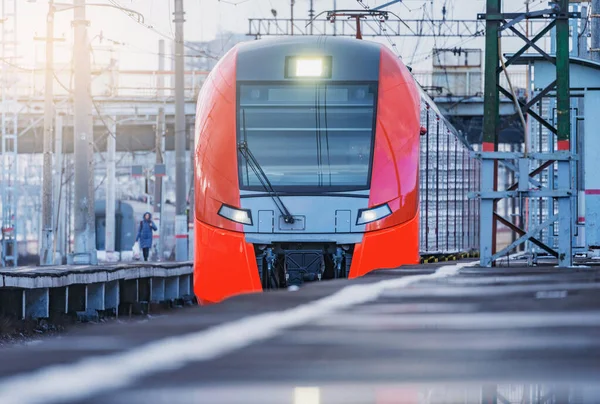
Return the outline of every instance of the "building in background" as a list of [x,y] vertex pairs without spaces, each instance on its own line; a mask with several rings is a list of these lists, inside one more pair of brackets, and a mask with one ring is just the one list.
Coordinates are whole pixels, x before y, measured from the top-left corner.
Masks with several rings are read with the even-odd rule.
[[[446,48],[437,48],[432,50],[431,58],[432,62],[432,67],[430,71],[413,72],[414,76],[421,85],[436,102],[454,126],[461,131],[471,144],[480,144],[482,140],[483,124],[483,55],[482,49]],[[522,124],[519,119],[514,119],[517,113],[515,109],[513,100],[500,96],[502,129],[499,134],[499,140],[500,144],[515,145],[521,144],[524,140]],[[524,66],[510,66],[509,70],[512,84],[517,95],[521,100],[525,100],[527,83],[526,70]],[[503,87],[508,88],[506,78],[503,74],[499,80]]]
[[[217,34],[216,38],[210,41],[202,42],[186,42],[190,45],[186,49],[186,70],[211,71],[221,57],[238,43],[254,39],[244,34],[227,32],[222,32]],[[196,53],[193,49],[197,49]]]

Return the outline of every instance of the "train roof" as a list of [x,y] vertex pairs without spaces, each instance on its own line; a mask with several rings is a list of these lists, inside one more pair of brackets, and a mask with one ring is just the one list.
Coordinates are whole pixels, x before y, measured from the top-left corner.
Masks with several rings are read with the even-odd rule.
[[352,81],[356,80],[377,81],[379,77],[379,65],[382,46],[376,43],[347,38],[320,36],[305,36],[301,37],[286,37],[269,39],[240,43],[237,48],[236,77],[237,81],[258,81],[283,80],[288,77],[288,62],[297,57],[327,57],[332,61],[329,67],[328,78],[338,81]]
[[296,49],[317,48],[334,49],[342,47],[352,52],[367,52],[372,51],[379,52],[383,45],[379,43],[346,37],[332,36],[289,36],[285,37],[274,37],[251,41],[240,42],[237,46],[240,52],[248,52],[266,48],[279,47],[292,47]]
[[[250,80],[265,77],[276,77],[282,70],[281,66],[271,66],[265,63],[268,59],[280,61],[284,60],[282,56],[290,54],[292,48],[295,55],[308,55],[317,52],[327,52],[334,57],[343,60],[352,60],[354,71],[358,71],[359,76],[377,80],[379,76],[379,61],[381,49],[386,46],[380,43],[352,38],[333,36],[289,36],[269,38],[253,41],[242,42],[236,45],[238,56],[238,63],[244,67],[238,70],[237,75],[239,80]],[[433,100],[415,80],[422,101],[428,104],[433,111],[438,115],[448,129],[452,133],[467,147],[473,148],[461,132],[455,128],[443,114]],[[355,77],[341,77],[346,75],[342,69],[333,74],[339,79],[345,78],[350,79]],[[375,59],[378,63],[373,63]]]

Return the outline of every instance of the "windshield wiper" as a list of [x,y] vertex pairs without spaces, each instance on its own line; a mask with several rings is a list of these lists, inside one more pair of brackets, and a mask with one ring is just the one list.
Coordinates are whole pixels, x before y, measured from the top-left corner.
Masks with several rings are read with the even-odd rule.
[[[283,218],[285,223],[292,224],[296,221],[295,220],[273,187],[265,172],[264,171],[249,148],[246,139],[238,143],[238,150],[245,159],[247,164],[258,178],[262,185],[277,207]],[[246,138],[245,111],[242,111],[244,138]]]
[[246,142],[243,141],[238,144],[238,149],[240,153],[245,158],[247,163],[258,178],[264,188],[272,199],[283,217],[285,223],[294,223],[294,219],[276,191],[275,190],[264,171],[250,150]]

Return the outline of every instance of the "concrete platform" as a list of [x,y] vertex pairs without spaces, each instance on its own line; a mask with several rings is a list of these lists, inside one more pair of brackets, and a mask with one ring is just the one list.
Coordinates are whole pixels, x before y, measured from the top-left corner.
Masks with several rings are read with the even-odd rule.
[[596,268],[561,270],[550,266],[532,271],[518,267],[490,269],[460,268],[461,263],[440,264],[381,271],[357,280],[343,280],[309,284],[295,292],[281,291],[233,298],[220,305],[186,308],[175,314],[140,323],[92,327],[27,346],[0,349],[0,402],[153,403],[281,403],[285,404],[376,403],[489,403],[511,402],[600,403],[600,270]]
[[64,266],[0,268],[0,315],[22,318],[47,318],[53,313],[83,312],[92,314],[97,311],[116,309],[123,303],[134,303],[142,301],[161,301],[181,298],[192,294],[192,276],[193,270],[191,262],[175,263],[162,263],[141,262],[137,263],[104,264],[93,266]]

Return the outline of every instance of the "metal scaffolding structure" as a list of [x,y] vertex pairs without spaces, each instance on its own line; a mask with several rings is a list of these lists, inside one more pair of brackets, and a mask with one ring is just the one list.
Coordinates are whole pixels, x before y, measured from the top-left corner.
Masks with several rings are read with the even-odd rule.
[[[481,224],[480,235],[481,265],[489,267],[493,262],[527,241],[557,258],[560,267],[572,266],[572,239],[574,223],[572,198],[575,194],[572,164],[578,158],[575,143],[571,144],[571,121],[569,75],[569,18],[580,18],[579,12],[569,12],[569,0],[561,0],[551,4],[551,9],[525,13],[501,13],[501,0],[487,0],[487,12],[477,17],[486,22],[485,100],[483,138],[483,151],[474,154],[481,160],[481,189],[476,195],[480,198]],[[551,149],[542,152],[528,149],[529,142],[526,136],[524,152],[498,152],[499,112],[499,94],[514,100],[529,117],[550,132],[555,140]],[[526,102],[518,99],[511,88],[507,89],[499,85],[500,74],[509,66],[518,63],[525,52],[532,48],[555,65],[556,79],[545,88],[541,89]],[[542,222],[530,223],[528,228],[500,215],[496,210],[499,201],[507,198],[515,198],[521,201],[521,207],[528,206],[529,202],[545,199],[548,207],[553,202],[556,206]],[[504,32],[512,32],[524,41],[525,45],[505,62],[501,53],[501,40]],[[519,236],[515,241],[501,251],[496,252],[496,223],[501,223]],[[547,20],[546,26],[531,39],[519,31],[515,24],[528,19]],[[517,182],[503,190],[497,190],[499,164],[516,173]],[[552,29],[556,29],[556,55],[550,56],[535,43]],[[536,106],[543,105],[547,96],[556,97],[556,126],[542,114]],[[547,245],[538,235],[551,226],[556,226],[558,237],[557,247]],[[536,180],[547,170],[546,177],[556,177],[556,181],[542,182]]]
[[16,266],[18,257],[17,244],[17,204],[18,200],[17,175],[18,119],[18,107],[16,90],[17,76],[13,73],[16,60],[17,42],[16,38],[17,22],[17,0],[2,0],[2,12],[0,18],[0,67],[1,74],[0,78],[1,100],[0,106],[1,124],[1,138],[0,183],[2,199],[1,244],[0,262],[1,266]]
[[[458,20],[404,19],[394,18],[384,19],[363,17],[361,21],[361,33],[363,37],[377,37],[381,36],[396,37],[455,37],[459,38],[480,37],[485,36],[485,20]],[[324,35],[356,37],[356,21],[352,19],[337,18],[333,21],[326,18],[308,19],[249,18],[248,35],[258,38],[262,36],[313,35]],[[506,32],[506,37],[519,37],[515,32]],[[536,28],[541,24],[535,23]]]

